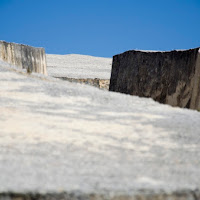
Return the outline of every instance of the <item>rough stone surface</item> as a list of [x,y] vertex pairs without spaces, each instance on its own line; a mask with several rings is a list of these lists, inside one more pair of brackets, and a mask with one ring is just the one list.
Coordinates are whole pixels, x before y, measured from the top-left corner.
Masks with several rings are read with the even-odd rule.
[[199,48],[195,48],[197,49],[193,49],[182,51],[158,52],[152,52],[138,51],[134,50],[130,51],[114,56],[113,60],[111,78],[109,90],[128,94],[135,95],[142,97],[150,97],[157,101],[161,103],[167,104],[184,108],[189,108],[193,109],[200,110],[200,53]]
[[87,84],[93,86],[97,87],[98,88],[108,90],[109,88],[109,86],[110,80],[104,79],[97,79],[99,78],[91,79],[90,78],[84,79],[77,79],[73,78],[61,77],[55,77],[63,80],[66,80],[72,82]]
[[22,69],[27,69],[27,71],[28,73],[33,72],[41,73],[43,74],[47,74],[46,65],[46,59],[45,50],[42,48],[37,48],[21,44],[11,43],[9,43],[4,41],[0,41],[0,59],[16,66]]

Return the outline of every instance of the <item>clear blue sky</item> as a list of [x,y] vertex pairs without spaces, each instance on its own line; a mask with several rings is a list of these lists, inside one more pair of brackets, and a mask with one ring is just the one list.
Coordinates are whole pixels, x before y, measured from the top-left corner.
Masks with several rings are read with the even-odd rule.
[[12,42],[22,43],[34,46],[41,46],[45,48],[47,53],[62,54],[67,54],[72,53],[106,57],[110,57],[121,52],[132,49],[157,50],[186,49],[200,46],[200,0],[0,0],[0,40],[4,40]]

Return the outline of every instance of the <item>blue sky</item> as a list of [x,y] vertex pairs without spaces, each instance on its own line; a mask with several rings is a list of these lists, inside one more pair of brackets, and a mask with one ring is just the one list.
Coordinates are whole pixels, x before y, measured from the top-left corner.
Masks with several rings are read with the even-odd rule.
[[72,53],[90,55],[104,57],[111,57],[116,54],[132,49],[157,50],[186,49],[200,46],[200,0],[0,0],[0,40],[21,43],[45,48],[47,53],[62,54],[68,54]]

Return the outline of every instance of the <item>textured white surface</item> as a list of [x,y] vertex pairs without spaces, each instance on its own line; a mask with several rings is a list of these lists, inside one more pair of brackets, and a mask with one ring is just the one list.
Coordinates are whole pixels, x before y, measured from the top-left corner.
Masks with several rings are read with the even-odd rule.
[[37,191],[43,192],[50,191],[64,191],[68,192],[77,191],[85,193],[121,193],[130,194],[139,189],[148,189],[169,191],[179,189],[191,189],[200,188],[200,131],[199,127],[200,117],[200,112],[185,109],[175,108],[157,103],[150,99],[143,98],[103,91],[93,87],[68,82],[42,76],[34,75],[29,76],[8,67],[4,63],[0,63],[0,173],[0,191],[32,192]]
[[110,79],[111,71],[112,59],[110,58],[92,57],[94,56],[80,55],[76,54],[62,55],[48,54],[46,55],[47,59],[47,67],[48,75],[54,77],[58,77],[79,78],[93,78],[106,79]]

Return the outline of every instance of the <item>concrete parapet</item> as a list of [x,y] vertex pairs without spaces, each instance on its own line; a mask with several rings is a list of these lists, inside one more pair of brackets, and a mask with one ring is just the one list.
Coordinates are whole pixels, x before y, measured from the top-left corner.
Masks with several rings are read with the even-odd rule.
[[27,69],[27,72],[32,72],[41,73],[46,75],[47,74],[46,61],[46,57],[44,48],[37,48],[26,45],[13,43],[9,43],[4,41],[0,41],[0,59],[2,59],[4,61],[14,65],[22,69]]

